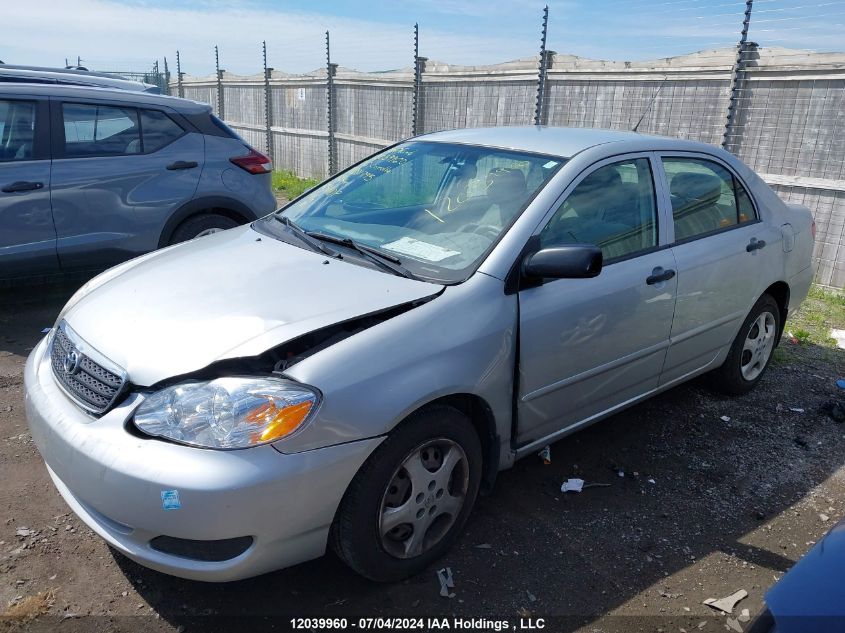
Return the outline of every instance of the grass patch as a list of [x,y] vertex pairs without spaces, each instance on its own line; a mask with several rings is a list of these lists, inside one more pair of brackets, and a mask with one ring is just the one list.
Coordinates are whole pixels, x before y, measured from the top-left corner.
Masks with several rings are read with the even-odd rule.
[[289,171],[284,171],[280,170],[272,172],[272,186],[275,191],[280,193],[289,199],[294,199],[310,188],[318,184],[319,180],[308,178],[301,178]]
[[845,329],[845,295],[839,292],[828,290],[819,286],[813,285],[810,290],[808,296],[799,310],[788,319],[785,329],[799,344],[804,345],[809,343],[832,349],[837,348],[836,341],[830,337],[830,329]]
[[11,626],[17,624],[22,624],[31,621],[48,612],[54,601],[54,590],[51,589],[44,592],[40,592],[35,595],[28,596],[19,602],[8,607],[0,613],[0,624],[4,623]]

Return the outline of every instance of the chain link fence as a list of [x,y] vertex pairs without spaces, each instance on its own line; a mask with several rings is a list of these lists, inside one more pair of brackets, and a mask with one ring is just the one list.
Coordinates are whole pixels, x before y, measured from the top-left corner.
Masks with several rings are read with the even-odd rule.
[[[648,36],[656,57],[648,61],[604,61],[557,53],[545,27],[554,32],[554,22],[545,13],[537,27],[542,36],[538,54],[493,66],[462,66],[428,59],[419,53],[420,34],[415,26],[402,69],[377,73],[356,72],[334,63],[326,33],[326,68],[297,76],[266,67],[266,48],[262,51],[264,70],[253,76],[236,76],[221,69],[217,55],[215,76],[189,77],[178,68],[169,93],[211,104],[216,113],[251,144],[271,154],[277,169],[288,170],[299,176],[322,179],[392,143],[417,134],[463,127],[546,124],[556,126],[615,128],[691,139],[725,147],[755,169],[786,200],[805,204],[813,210],[818,228],[815,261],[818,283],[845,288],[845,54],[780,48],[783,32],[812,30],[815,19],[831,24],[845,13],[845,3],[800,4],[795,0],[727,1],[713,5],[701,0],[667,0],[649,16],[635,0],[619,0],[613,5],[637,13],[644,21],[659,24],[662,35]],[[674,46],[673,29],[701,35],[694,40],[707,47],[696,53],[659,57]],[[611,10],[606,20],[618,19]]]

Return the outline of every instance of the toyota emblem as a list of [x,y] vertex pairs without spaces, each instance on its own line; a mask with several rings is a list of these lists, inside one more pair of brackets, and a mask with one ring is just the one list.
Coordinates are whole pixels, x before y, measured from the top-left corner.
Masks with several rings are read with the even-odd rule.
[[66,354],[63,364],[63,367],[66,373],[72,375],[76,373],[79,367],[79,357],[76,351],[71,351]]

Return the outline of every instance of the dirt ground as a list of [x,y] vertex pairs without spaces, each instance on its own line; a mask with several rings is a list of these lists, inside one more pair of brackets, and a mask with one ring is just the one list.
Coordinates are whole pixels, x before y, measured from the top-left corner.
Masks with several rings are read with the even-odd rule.
[[[357,577],[332,555],[296,567],[242,582],[213,585],[172,578],[138,566],[112,550],[74,517],[53,487],[28,432],[24,412],[22,373],[25,357],[75,288],[69,284],[0,291],[0,558],[0,628],[59,631],[187,631],[280,629],[293,616],[454,616],[507,619],[512,627],[520,616],[545,618],[546,631],[724,631],[726,619],[701,603],[707,598],[720,598],[743,588],[749,595],[734,612],[761,610],[765,591],[845,513],[845,428],[817,411],[822,403],[838,396],[834,381],[845,372],[845,352],[813,343],[810,338],[784,342],[775,362],[753,394],[731,399],[712,393],[703,379],[678,388],[554,444],[550,466],[531,456],[500,476],[492,493],[481,498],[460,542],[438,565],[451,567],[455,580],[454,598],[440,597],[435,567],[406,582],[382,586]],[[562,495],[561,482],[572,476],[610,485]]]

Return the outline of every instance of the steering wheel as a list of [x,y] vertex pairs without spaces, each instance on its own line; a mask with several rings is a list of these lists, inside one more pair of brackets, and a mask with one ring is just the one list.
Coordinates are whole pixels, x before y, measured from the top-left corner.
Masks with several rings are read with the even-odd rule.
[[498,238],[498,237],[502,229],[493,225],[473,223],[474,224],[468,224],[461,228],[459,232],[469,232],[488,238],[492,241]]

